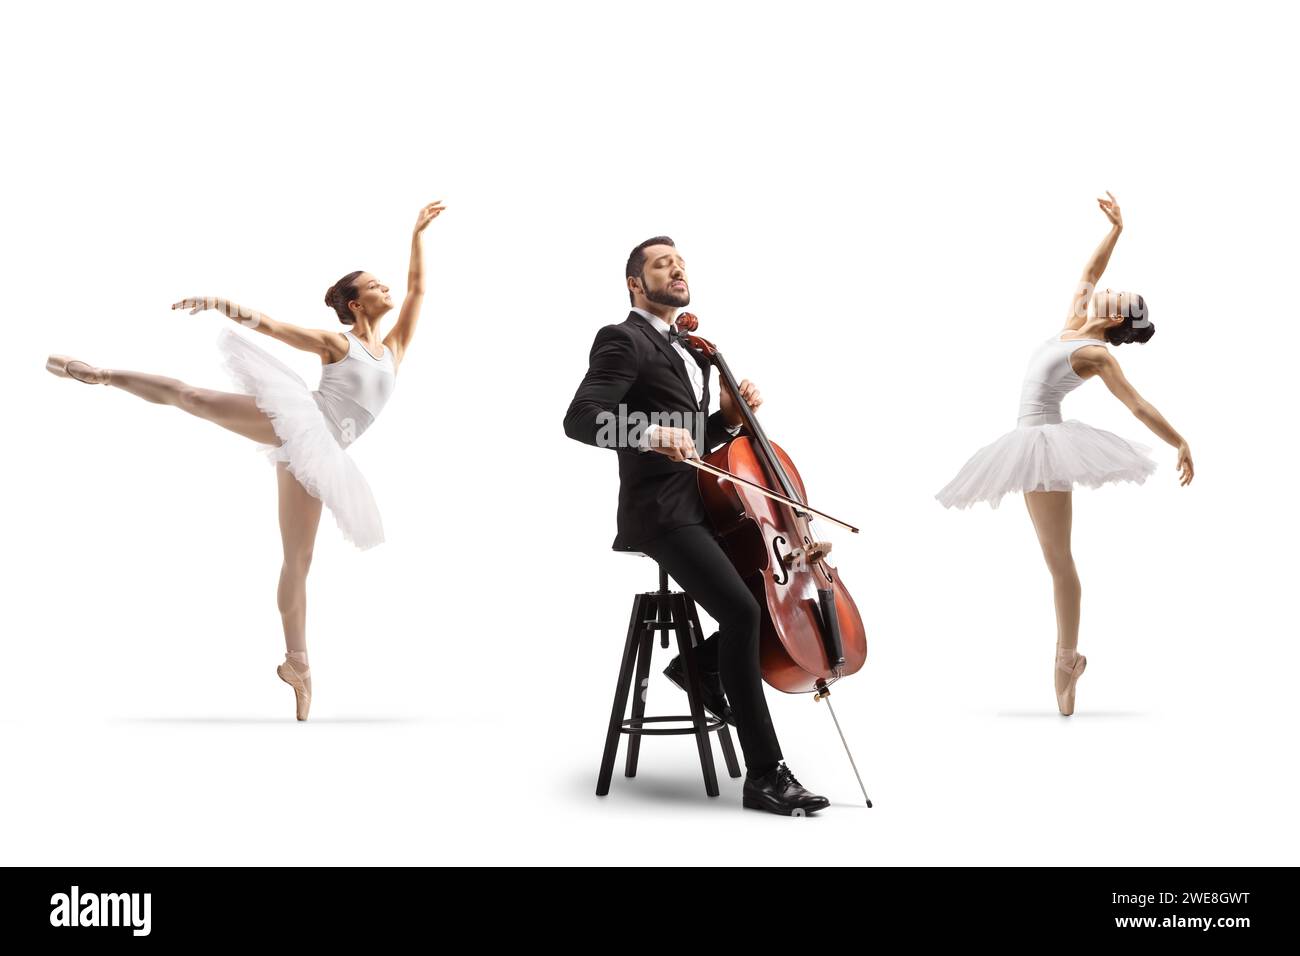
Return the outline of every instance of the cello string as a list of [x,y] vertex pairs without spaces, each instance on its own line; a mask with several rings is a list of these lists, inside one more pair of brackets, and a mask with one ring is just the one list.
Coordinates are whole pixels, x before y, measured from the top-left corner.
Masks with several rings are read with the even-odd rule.
[[[814,541],[824,541],[828,540],[814,524],[815,519],[810,517],[807,523],[809,533]],[[830,562],[828,556],[824,556],[820,559],[820,563],[827,569],[833,570],[835,566]],[[828,577],[834,577],[828,571],[826,572]]]
[[801,509],[838,525],[854,533],[859,533],[859,529],[845,522],[839,520],[804,503],[787,497],[756,483],[706,463],[699,459],[687,459],[682,460],[687,464],[725,479],[748,486],[772,499],[796,509]]
[[[783,468],[770,448],[754,411],[740,394],[739,387],[724,358],[712,343],[688,333],[685,337],[687,346],[699,352],[718,369],[721,383],[729,393],[744,417],[747,428],[759,441],[760,446],[770,458],[769,467],[774,469],[781,477],[785,490],[791,490]],[[856,534],[859,529],[809,506],[804,502],[770,490],[763,486],[730,473],[722,469],[707,465],[699,459],[684,459],[687,463],[729,480],[747,485],[774,500],[824,518]],[[698,318],[690,313],[683,313],[676,318],[685,332],[691,333],[698,328]]]
[[827,704],[838,733],[862,792],[868,808],[873,806],[866,790],[854,759],[830,700],[828,694],[820,699],[824,699]]
[[725,479],[745,485],[774,500],[797,510],[802,510],[823,518],[854,533],[859,533],[859,529],[849,524],[824,513],[802,502],[771,490],[752,481],[706,463],[699,459],[683,459],[686,463]]

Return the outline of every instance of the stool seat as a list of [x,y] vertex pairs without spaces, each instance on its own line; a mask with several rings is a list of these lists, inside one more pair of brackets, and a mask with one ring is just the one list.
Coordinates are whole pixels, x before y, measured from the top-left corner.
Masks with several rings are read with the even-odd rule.
[[[694,602],[684,592],[669,590],[667,573],[659,567],[659,590],[635,594],[596,790],[598,796],[608,795],[619,741],[624,736],[629,737],[625,776],[636,776],[641,736],[693,735],[696,740],[706,792],[710,797],[720,795],[709,734],[717,734],[730,777],[737,778],[741,774],[727,724],[722,718],[711,719],[705,714],[696,653],[701,630]],[[661,632],[663,647],[669,647],[669,634],[675,634],[679,651],[685,666],[689,716],[645,716],[655,632]],[[634,680],[638,691],[633,700],[631,717],[626,716],[628,699]],[[681,723],[689,726],[669,728],[646,727],[646,724]],[[618,552],[645,555],[639,552]]]

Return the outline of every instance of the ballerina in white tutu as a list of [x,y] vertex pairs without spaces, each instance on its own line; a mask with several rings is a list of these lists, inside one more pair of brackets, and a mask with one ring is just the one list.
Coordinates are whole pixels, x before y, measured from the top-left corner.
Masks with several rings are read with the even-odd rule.
[[1094,488],[1116,481],[1142,483],[1157,467],[1148,447],[1073,419],[1061,420],[1060,404],[1063,397],[1090,377],[1099,376],[1115,396],[1157,436],[1175,448],[1181,486],[1193,480],[1193,465],[1188,445],[1152,404],[1141,397],[1126,379],[1109,347],[1131,342],[1146,343],[1156,331],[1140,294],[1095,289],[1123,227],[1119,205],[1108,191],[1109,199],[1097,199],[1113,227],[1088,262],[1063,329],[1042,343],[1031,355],[1023,386],[1017,428],[976,452],[936,497],[945,507],[965,508],[983,500],[995,508],[1006,493],[1022,492],[1052,578],[1058,631],[1055,676],[1059,712],[1073,714],[1076,682],[1088,663],[1077,651],[1081,589],[1071,552],[1072,489],[1076,484]]
[[90,384],[113,385],[156,404],[172,405],[256,441],[276,470],[283,555],[277,597],[288,651],[276,674],[294,688],[297,720],[307,719],[312,689],[305,634],[307,578],[322,509],[328,506],[344,538],[363,551],[384,541],[382,522],[368,483],[345,449],[371,425],[393,392],[397,371],[411,343],[424,297],[422,233],[445,208],[437,201],[420,210],[413,233],[406,295],[393,328],[381,340],[379,322],[394,306],[388,287],[370,272],[351,272],[329,288],[324,300],[347,328],[342,332],[290,325],[220,298],[188,298],[173,304],[172,309],[217,310],[244,326],[321,357],[321,383],[314,391],[290,368],[258,346],[248,336],[225,326],[217,336],[224,367],[242,392],[232,393],[197,387],[173,378],[140,372],[99,368],[63,355],[50,355],[46,368],[54,374]]

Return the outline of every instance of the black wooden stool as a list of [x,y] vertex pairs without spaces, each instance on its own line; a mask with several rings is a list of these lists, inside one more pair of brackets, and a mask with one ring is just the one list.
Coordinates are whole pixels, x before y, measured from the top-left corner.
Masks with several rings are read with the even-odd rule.
[[[709,735],[714,732],[718,734],[729,774],[733,778],[742,776],[727,725],[722,719],[708,719],[703,708],[696,648],[701,630],[694,602],[685,593],[669,590],[667,572],[659,568],[659,591],[639,593],[635,596],[596,789],[597,796],[605,796],[609,791],[620,735],[629,735],[625,777],[636,776],[641,735],[695,735],[707,795],[718,796],[719,790]],[[661,632],[662,647],[669,647],[668,632],[675,632],[678,646],[685,668],[690,716],[645,716],[653,642],[655,631]],[[633,673],[638,691],[632,705],[632,717],[625,718],[628,697],[633,681]],[[648,727],[644,725],[689,722],[689,727],[668,728]]]

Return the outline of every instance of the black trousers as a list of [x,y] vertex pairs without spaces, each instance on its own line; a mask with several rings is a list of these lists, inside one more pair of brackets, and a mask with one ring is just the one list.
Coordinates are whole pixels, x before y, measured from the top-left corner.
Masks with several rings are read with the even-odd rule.
[[746,764],[751,770],[768,767],[783,759],[764,695],[759,658],[760,606],[706,525],[698,524],[678,528],[641,546],[697,604],[719,623],[719,630],[700,645],[698,658],[704,671],[718,673],[736,721],[736,728]]

